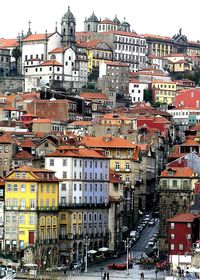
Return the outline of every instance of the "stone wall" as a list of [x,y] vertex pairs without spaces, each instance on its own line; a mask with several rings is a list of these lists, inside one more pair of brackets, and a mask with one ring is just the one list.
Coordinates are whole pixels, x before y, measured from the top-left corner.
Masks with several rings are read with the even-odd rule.
[[7,92],[23,92],[24,90],[24,78],[22,77],[0,77],[0,94]]

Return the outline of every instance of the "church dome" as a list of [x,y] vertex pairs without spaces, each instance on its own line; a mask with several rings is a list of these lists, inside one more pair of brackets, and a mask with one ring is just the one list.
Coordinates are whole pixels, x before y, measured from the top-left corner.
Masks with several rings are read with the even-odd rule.
[[120,23],[120,22],[116,15],[115,16],[115,17],[113,21],[115,23],[119,25]]
[[63,19],[75,19],[74,16],[70,10],[70,8],[68,5],[68,11],[64,14]]
[[89,22],[98,22],[99,21],[97,17],[94,13],[93,11],[93,13],[88,19]]

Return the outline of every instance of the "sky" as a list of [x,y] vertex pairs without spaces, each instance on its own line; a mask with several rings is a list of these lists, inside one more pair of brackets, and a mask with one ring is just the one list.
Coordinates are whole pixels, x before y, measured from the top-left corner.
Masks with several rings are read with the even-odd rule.
[[56,23],[57,22],[58,31],[60,31],[60,25],[62,16],[66,13],[69,6],[76,19],[76,31],[84,31],[84,19],[90,16],[94,12],[97,17],[103,19],[108,18],[113,20],[116,14],[118,18],[121,21],[125,20],[131,24],[131,30],[135,31],[139,34],[144,34],[144,33],[167,36],[172,36],[180,31],[178,30],[182,27],[182,34],[186,35],[188,39],[196,41],[200,39],[199,19],[200,1],[198,0],[191,0],[186,2],[182,0],[128,0],[124,1],[110,0],[59,0],[55,1],[45,0],[9,0],[1,2],[0,31],[0,38],[16,38],[18,34],[22,32],[22,29],[25,35],[28,29],[28,22],[31,21],[31,29],[32,33],[45,33],[45,30],[50,33],[54,31]]

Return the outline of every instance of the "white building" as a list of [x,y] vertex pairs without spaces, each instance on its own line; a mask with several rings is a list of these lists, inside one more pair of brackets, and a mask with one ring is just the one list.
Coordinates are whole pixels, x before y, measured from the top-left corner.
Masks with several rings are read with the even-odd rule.
[[131,78],[129,81],[129,94],[133,103],[136,102],[140,102],[144,100],[144,90],[148,89],[148,83],[143,83],[139,81],[139,80],[135,78]]

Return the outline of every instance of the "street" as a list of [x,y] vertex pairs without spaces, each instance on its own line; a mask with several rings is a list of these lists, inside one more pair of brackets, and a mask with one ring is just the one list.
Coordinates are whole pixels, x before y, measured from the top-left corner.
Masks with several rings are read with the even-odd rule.
[[[102,280],[104,272],[109,272],[109,280],[120,279],[130,279],[141,280],[140,274],[143,272],[144,274],[144,279],[155,279],[159,280],[164,279],[166,272],[164,271],[159,271],[156,276],[155,269],[141,270],[138,264],[133,264],[133,268],[129,268],[129,270],[108,270],[107,265],[113,263],[126,263],[126,252],[125,254],[117,258],[111,260],[103,261],[102,263],[94,264],[88,266],[88,273],[80,272],[79,270],[75,271],[67,271],[66,275],[60,275],[57,279],[67,280],[71,279],[75,280],[78,279],[87,280],[97,279]],[[159,225],[159,220],[157,219],[154,226],[149,226],[147,225],[141,233],[140,237],[129,250],[129,257],[138,259],[142,256],[146,257],[145,248],[148,242],[158,229]],[[52,274],[47,279],[52,279],[53,273]],[[45,276],[39,279],[46,279]],[[7,279],[13,279],[11,278],[4,278]],[[21,278],[16,278],[19,279]]]

